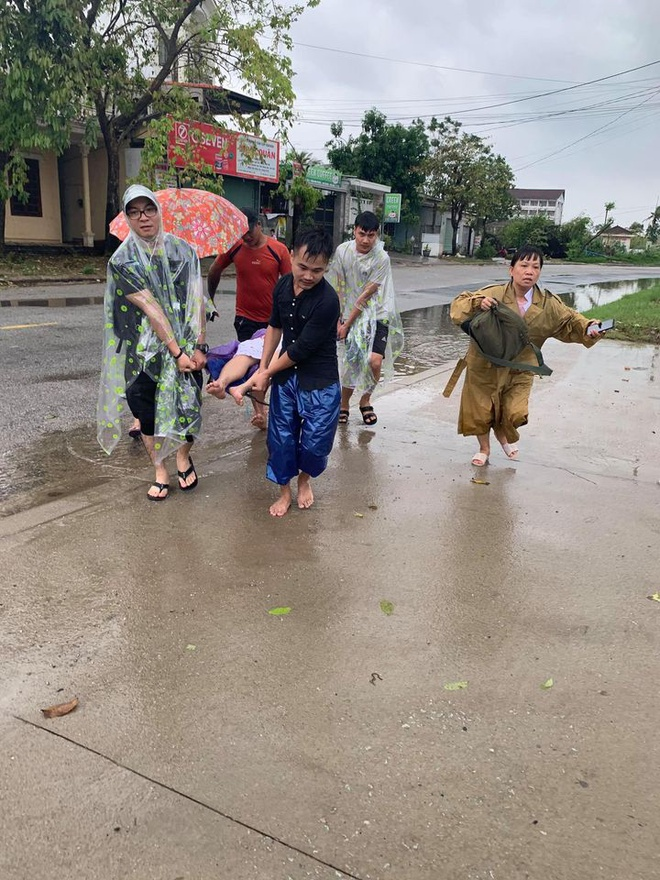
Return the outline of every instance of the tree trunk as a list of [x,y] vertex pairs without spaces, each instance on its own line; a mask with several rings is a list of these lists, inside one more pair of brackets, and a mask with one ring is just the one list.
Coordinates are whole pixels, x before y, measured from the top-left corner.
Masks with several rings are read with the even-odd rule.
[[[7,202],[4,200],[0,200],[0,254],[5,254],[5,248],[6,216],[6,206]],[[0,151],[0,180],[5,181],[6,169],[11,157],[10,153],[4,151]]]
[[108,163],[108,172],[106,202],[106,240],[105,251],[109,254],[112,250],[112,246],[109,235],[109,227],[110,223],[121,210],[121,203],[119,189],[119,177],[120,173],[119,152],[119,146],[115,138],[109,138],[105,140]]
[[457,252],[457,239],[458,233],[459,223],[454,221],[453,216],[451,221],[452,227],[452,256],[455,256]]

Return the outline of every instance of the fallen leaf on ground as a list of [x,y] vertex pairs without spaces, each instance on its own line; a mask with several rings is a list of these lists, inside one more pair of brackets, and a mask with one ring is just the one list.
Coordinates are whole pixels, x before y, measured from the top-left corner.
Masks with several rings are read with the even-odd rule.
[[186,650],[191,651],[195,651],[196,649],[196,645],[192,644],[188,644],[186,647]]
[[356,512],[355,511],[354,516],[360,518],[364,518],[364,514],[362,513]]
[[369,504],[368,507],[371,510],[377,510],[378,508],[379,507],[375,504]]
[[444,689],[448,691],[455,691],[465,689],[469,686],[467,681],[458,681],[454,682],[448,683],[444,685]]
[[486,480],[483,480],[472,477],[471,480],[472,483],[480,485],[490,485],[490,482]]
[[647,597],[649,599],[655,601],[660,602],[660,593],[657,592]]
[[554,683],[554,682],[553,678],[548,678],[540,687],[543,689],[549,689],[553,687]]
[[276,607],[268,610],[268,614],[275,616],[280,616],[289,614],[291,612],[292,608],[288,606],[281,607]]
[[380,608],[383,613],[389,616],[393,614],[394,610],[394,606],[392,602],[383,599],[380,603]]
[[60,717],[66,715],[75,710],[78,705],[79,701],[77,697],[74,697],[73,699],[67,702],[51,706],[47,708],[41,709],[42,714],[47,718]]

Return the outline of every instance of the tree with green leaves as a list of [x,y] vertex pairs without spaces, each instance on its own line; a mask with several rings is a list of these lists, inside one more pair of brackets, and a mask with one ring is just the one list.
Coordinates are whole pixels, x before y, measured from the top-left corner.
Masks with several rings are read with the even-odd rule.
[[137,134],[154,121],[175,113],[197,119],[210,118],[211,109],[197,104],[186,90],[171,87],[171,81],[224,84],[230,81],[257,94],[262,102],[262,113],[248,119],[227,103],[229,114],[240,120],[240,128],[258,134],[263,119],[275,119],[284,125],[293,119],[293,101],[290,27],[306,8],[318,5],[319,0],[306,0],[294,5],[278,0],[167,0],[71,0],[84,27],[83,47],[88,79],[87,92],[108,156],[107,223],[120,209],[119,177],[121,149]]
[[0,12],[0,253],[5,249],[5,204],[11,197],[23,200],[26,177],[25,153],[34,150],[61,152],[68,144],[71,122],[80,111],[79,97],[82,87],[83,77],[75,49],[79,44],[81,33],[79,20],[69,0],[5,0]]
[[547,217],[541,215],[527,218],[515,218],[509,221],[501,232],[501,239],[504,245],[509,248],[518,248],[526,244],[532,245],[540,248],[545,252],[548,246],[549,234],[553,224]]
[[321,191],[309,183],[306,178],[306,173],[314,162],[313,156],[308,152],[291,149],[286,155],[285,161],[281,171],[281,182],[277,192],[293,203],[292,229],[292,239],[294,239],[300,225],[306,217],[312,214],[322,197]]
[[651,244],[655,245],[660,237],[660,207],[656,207],[652,214],[647,218],[648,224],[646,230],[646,235],[647,239]]
[[492,148],[479,136],[462,131],[461,123],[448,117],[441,121],[433,119],[429,125],[431,152],[425,164],[425,190],[428,195],[440,200],[444,210],[450,212],[452,229],[452,254],[456,255],[458,230],[464,218],[484,227],[486,223],[511,216],[514,204],[510,196],[510,190],[514,182],[513,172],[502,156],[494,154]]
[[360,135],[343,138],[344,129],[342,121],[331,124],[332,139],[326,143],[328,160],[332,166],[343,174],[387,185],[395,192],[402,193],[402,222],[418,216],[420,202],[420,191],[425,178],[424,167],[430,143],[422,120],[415,120],[407,127],[400,123],[390,124],[384,114],[374,108],[364,113]]
[[473,220],[476,230],[485,236],[487,224],[509,219],[516,209],[516,202],[511,195],[511,191],[515,183],[515,179],[513,171],[502,155],[489,152],[482,159],[475,170],[476,176],[480,183],[473,195],[472,207],[468,209],[469,214]]

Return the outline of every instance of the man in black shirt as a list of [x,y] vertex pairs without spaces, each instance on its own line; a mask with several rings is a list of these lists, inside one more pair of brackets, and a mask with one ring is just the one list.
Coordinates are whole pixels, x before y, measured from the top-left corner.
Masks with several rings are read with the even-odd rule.
[[[336,349],[336,338],[340,309],[337,293],[323,277],[332,254],[332,240],[323,230],[314,229],[299,233],[294,243],[291,274],[280,279],[273,290],[273,309],[266,334],[260,368],[251,381],[255,390],[264,392],[272,379],[268,431],[269,458],[266,477],[280,485],[280,498],[269,508],[272,516],[284,516],[292,503],[290,480],[297,476],[297,502],[300,509],[310,508],[314,500],[310,479],[325,471],[337,427],[341,394]],[[281,339],[282,345],[279,355],[274,356]]]

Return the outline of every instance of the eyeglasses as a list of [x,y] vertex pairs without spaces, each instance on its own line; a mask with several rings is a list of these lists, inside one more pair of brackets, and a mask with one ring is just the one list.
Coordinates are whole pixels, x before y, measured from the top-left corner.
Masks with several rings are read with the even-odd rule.
[[137,220],[143,215],[148,218],[154,217],[158,213],[158,209],[154,204],[149,204],[143,209],[133,208],[129,208],[125,211],[128,218],[132,220]]

